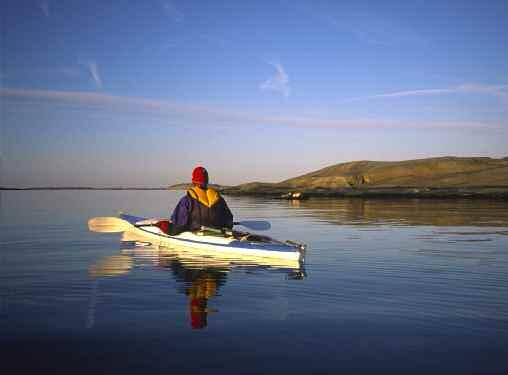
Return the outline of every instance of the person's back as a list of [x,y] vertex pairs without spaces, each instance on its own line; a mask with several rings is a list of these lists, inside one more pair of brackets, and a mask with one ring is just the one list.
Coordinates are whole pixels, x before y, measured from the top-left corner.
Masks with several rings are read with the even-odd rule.
[[175,209],[171,218],[172,223],[171,228],[171,233],[176,234],[185,231],[195,231],[201,229],[201,227],[208,227],[220,229],[233,227],[233,216],[225,201],[218,192],[213,189],[208,187],[208,174],[205,168],[201,167],[196,167],[193,172],[192,177],[193,186],[188,190],[186,195],[179,202]]

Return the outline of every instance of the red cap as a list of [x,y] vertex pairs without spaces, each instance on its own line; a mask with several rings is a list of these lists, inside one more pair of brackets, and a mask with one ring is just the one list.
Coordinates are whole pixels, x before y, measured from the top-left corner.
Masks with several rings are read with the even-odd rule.
[[197,166],[193,171],[192,176],[192,183],[195,184],[203,185],[208,184],[208,174],[205,168],[201,166]]

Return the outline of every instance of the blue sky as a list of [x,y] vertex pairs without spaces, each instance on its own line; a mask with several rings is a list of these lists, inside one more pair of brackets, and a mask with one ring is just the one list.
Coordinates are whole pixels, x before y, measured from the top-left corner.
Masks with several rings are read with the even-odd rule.
[[231,184],[252,181],[277,181],[336,163],[355,160],[397,160],[449,155],[508,157],[508,4],[504,1],[371,1],[212,1],[31,1],[3,1],[1,14],[0,77],[2,186],[78,185],[114,186],[159,186],[188,180],[193,167],[199,163],[208,168],[213,182]]

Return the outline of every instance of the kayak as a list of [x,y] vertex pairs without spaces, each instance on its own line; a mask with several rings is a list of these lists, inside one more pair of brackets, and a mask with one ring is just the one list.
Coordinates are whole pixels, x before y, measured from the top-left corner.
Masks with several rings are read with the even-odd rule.
[[124,232],[122,241],[136,241],[148,245],[175,248],[181,247],[214,253],[227,253],[238,257],[249,256],[286,259],[303,262],[306,246],[292,241],[279,241],[270,237],[251,233],[232,231],[223,231],[210,228],[205,228],[196,232],[184,232],[177,235],[170,235],[162,231],[157,224],[160,219],[150,219],[124,214],[120,214],[119,218],[131,224]]

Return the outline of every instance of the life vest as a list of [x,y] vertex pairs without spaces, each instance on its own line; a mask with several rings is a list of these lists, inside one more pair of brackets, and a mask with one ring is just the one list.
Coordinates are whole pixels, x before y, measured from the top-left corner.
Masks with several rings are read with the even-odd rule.
[[200,230],[202,226],[220,229],[222,229],[225,224],[224,219],[224,206],[223,201],[218,192],[213,189],[209,188],[205,190],[198,187],[192,187],[187,192],[188,196],[191,198],[193,203],[190,214],[190,231]]

